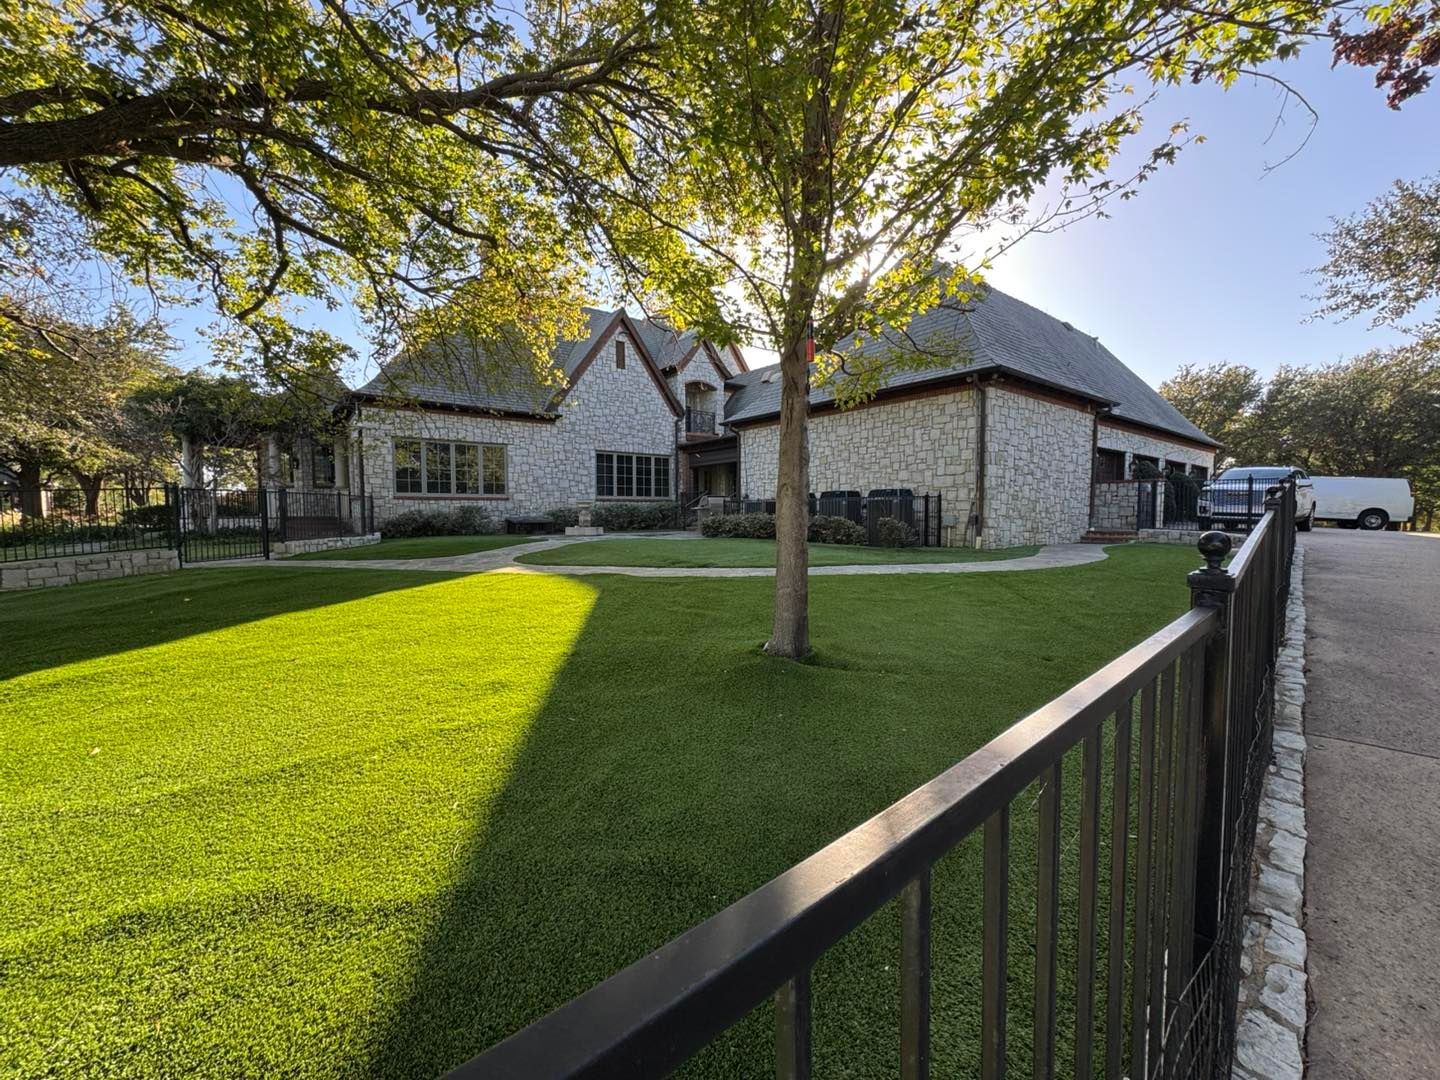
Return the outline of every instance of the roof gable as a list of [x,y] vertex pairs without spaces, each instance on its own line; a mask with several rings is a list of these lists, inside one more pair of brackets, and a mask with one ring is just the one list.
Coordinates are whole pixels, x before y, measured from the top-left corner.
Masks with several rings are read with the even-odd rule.
[[666,340],[678,340],[674,332],[657,324],[632,319],[623,309],[613,311],[584,307],[585,325],[582,337],[557,341],[549,360],[564,378],[560,389],[537,380],[529,363],[516,356],[510,379],[498,379],[487,374],[495,359],[492,349],[473,341],[448,341],[432,352],[398,357],[384,365],[382,371],[352,393],[354,397],[367,400],[389,400],[504,415],[559,416],[561,403],[581,378],[614,328],[623,327],[661,397],[676,417],[684,412],[660,372],[654,349],[674,349]]
[[[855,348],[862,357],[921,349],[955,357],[953,364],[897,372],[884,382],[881,393],[946,381],[975,372],[1004,372],[1107,405],[1112,416],[1214,447],[1219,444],[1187,419],[1094,338],[1067,323],[988,285],[981,297],[968,304],[943,303],[916,315],[902,331],[890,331]],[[729,384],[735,389],[726,411],[726,422],[764,419],[779,413],[780,380],[765,377],[777,364],[734,377]],[[833,393],[826,387],[811,391],[811,405],[833,401]],[[836,351],[851,351],[849,341],[838,343]]]

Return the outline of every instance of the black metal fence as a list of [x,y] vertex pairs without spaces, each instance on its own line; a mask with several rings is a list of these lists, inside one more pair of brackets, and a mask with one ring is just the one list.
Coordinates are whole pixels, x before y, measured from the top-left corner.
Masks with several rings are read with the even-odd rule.
[[115,551],[174,547],[174,538],[169,490],[163,487],[145,488],[104,487],[87,491],[80,488],[0,489],[0,563]]
[[0,563],[114,551],[162,548],[177,549],[185,563],[254,556],[268,557],[271,543],[362,534],[374,532],[374,497],[343,492],[281,489],[220,489],[168,485],[145,488],[104,487],[87,491],[80,488],[0,489]]
[[182,561],[189,563],[248,557],[269,557],[272,544],[362,534],[374,531],[373,497],[331,490],[178,488],[174,497],[180,509],[175,525]]
[[269,494],[263,489],[219,489],[199,487],[176,487],[173,495],[177,508],[175,531],[182,564],[248,557],[268,557],[272,531],[269,515]]
[[1251,531],[1264,515],[1268,483],[1252,476],[1232,479],[1220,478],[1208,481],[1187,477],[1154,478],[1137,481],[1137,528],[1154,528],[1159,524],[1166,528],[1196,530],[1211,529]]
[[[899,1071],[905,1080],[928,1078],[930,1057],[932,868],[972,834],[982,831],[981,980],[959,991],[980,996],[979,1075],[999,1080],[1016,1054],[1030,1057],[1035,1077],[1221,1078],[1230,1076],[1240,946],[1260,788],[1271,744],[1273,670],[1283,629],[1294,536],[1294,490],[1288,485],[1275,496],[1228,570],[1229,538],[1211,533],[1200,541],[1206,565],[1189,576],[1193,609],[922,787],[756,891],[457,1069],[456,1077],[650,1077],[668,1074],[768,998],[774,1003],[775,1074],[786,1079],[810,1076],[811,968],[828,949],[898,895],[901,913]],[[1033,949],[1012,947],[1012,827],[1036,813],[1033,907]],[[1076,881],[1072,938],[1060,948],[1063,881]],[[1019,1002],[1008,970],[1013,957],[1034,965],[1030,992]],[[1074,957],[1073,994],[1059,992],[1058,956]],[[1074,754],[1080,779],[1076,797],[1061,792],[1067,756]],[[1025,1011],[1032,1029],[1013,1038],[1006,1025]],[[1064,1029],[1073,1060],[1057,1062],[1057,1035]]]
[[[897,546],[897,540],[922,546],[944,546],[940,494],[914,494],[903,490],[897,493],[861,495],[857,492],[831,492],[809,496],[809,512],[811,516],[829,516],[845,518],[863,526],[866,530],[867,544],[874,546]],[[776,500],[747,498],[725,499],[724,513],[775,513]],[[887,519],[904,528],[885,524]]]
[[281,542],[363,534],[373,532],[373,497],[324,490],[312,491],[277,489],[271,493],[277,537]]

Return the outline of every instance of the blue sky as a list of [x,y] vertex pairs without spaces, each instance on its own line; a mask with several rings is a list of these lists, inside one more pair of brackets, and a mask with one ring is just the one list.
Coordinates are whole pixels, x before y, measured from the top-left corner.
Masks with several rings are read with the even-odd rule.
[[1367,321],[1306,323],[1318,282],[1306,272],[1324,261],[1324,248],[1315,236],[1332,218],[1359,210],[1398,178],[1417,179],[1440,169],[1440,87],[1411,101],[1400,111],[1389,110],[1369,71],[1330,68],[1323,45],[1276,71],[1305,96],[1320,117],[1304,150],[1286,164],[1266,174],[1265,165],[1278,162],[1298,146],[1310,125],[1309,115],[1292,103],[1286,108],[1284,125],[1269,138],[1282,95],[1273,84],[1245,80],[1225,93],[1211,86],[1170,89],[1155,104],[1148,127],[1161,133],[1169,120],[1188,118],[1193,132],[1207,137],[1141,187],[1140,197],[1119,205],[1110,219],[1084,221],[1058,234],[1029,236],[995,263],[991,282],[1093,334],[1147,381],[1157,384],[1185,363],[1241,362],[1268,374],[1281,364],[1317,365],[1402,340],[1395,331],[1369,329]]
[[[1140,197],[1114,206],[1111,218],[1086,220],[1056,234],[1032,235],[998,259],[989,277],[998,286],[1094,335],[1146,380],[1158,384],[1184,363],[1242,362],[1268,374],[1281,364],[1321,364],[1402,340],[1395,331],[1369,329],[1365,321],[1307,323],[1317,282],[1306,272],[1323,261],[1323,247],[1315,237],[1332,217],[1356,212],[1398,178],[1416,179],[1440,169],[1440,87],[1410,101],[1402,111],[1389,110],[1369,71],[1329,68],[1328,50],[1320,45],[1290,64],[1274,69],[1307,98],[1320,117],[1308,142],[1288,164],[1265,171],[1298,147],[1310,129],[1310,115],[1291,101],[1282,125],[1274,129],[1283,94],[1272,83],[1244,80],[1226,93],[1212,86],[1167,89],[1151,107],[1147,128],[1133,145],[1136,153],[1156,142],[1171,122],[1184,119],[1206,139],[1142,186]],[[198,329],[210,320],[201,309],[169,313],[187,366],[209,359]],[[371,371],[369,348],[351,311],[313,311],[314,322],[351,343]]]

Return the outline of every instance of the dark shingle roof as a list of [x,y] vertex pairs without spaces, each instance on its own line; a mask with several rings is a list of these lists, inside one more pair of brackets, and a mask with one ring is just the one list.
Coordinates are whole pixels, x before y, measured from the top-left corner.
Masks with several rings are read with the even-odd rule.
[[[447,341],[443,346],[396,358],[384,365],[380,373],[354,392],[359,397],[413,401],[418,403],[508,413],[557,415],[556,387],[541,384],[524,358],[518,356],[509,364],[495,362],[495,349],[472,341]],[[551,356],[551,363],[570,380],[582,361],[610,325],[617,312],[585,307],[586,331],[580,338],[558,342]],[[678,335],[664,325],[642,320],[631,320],[642,344],[660,369],[677,361],[689,349],[688,335]]]
[[[988,285],[982,297],[967,305],[943,304],[914,316],[904,333],[891,331],[855,350],[861,356],[891,355],[897,352],[933,351],[955,358],[955,363],[918,370],[899,371],[886,380],[882,390],[923,385],[974,372],[999,370],[1113,405],[1113,416],[1210,445],[1220,445],[1188,420],[1094,338],[1060,320]],[[727,403],[726,422],[760,419],[779,414],[780,385],[774,365],[739,375],[726,383],[736,390]],[[821,387],[811,392],[811,404],[833,401],[831,390]],[[838,343],[837,352],[851,353],[852,341]]]

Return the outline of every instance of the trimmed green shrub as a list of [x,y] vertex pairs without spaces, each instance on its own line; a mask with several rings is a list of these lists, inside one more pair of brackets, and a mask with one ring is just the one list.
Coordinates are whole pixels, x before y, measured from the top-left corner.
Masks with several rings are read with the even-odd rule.
[[546,515],[556,527],[563,528],[579,525],[579,510],[575,507],[559,507],[548,511]]
[[610,531],[625,532],[677,528],[678,505],[671,502],[653,503],[607,503],[596,505],[592,510],[591,516],[592,524]]
[[818,515],[811,519],[808,534],[808,540],[813,543],[821,543],[847,545],[863,545],[866,541],[866,533],[861,525],[847,518],[835,516]]
[[712,538],[740,538],[775,539],[775,519],[773,515],[761,513],[719,515],[705,518],[701,526],[702,535]]
[[899,519],[891,517],[882,517],[876,523],[876,532],[877,546],[890,547],[905,547],[918,545],[919,535],[912,526]]
[[498,532],[497,522],[488,512],[479,507],[464,507],[456,510],[414,510],[402,512],[384,521],[380,529],[383,538],[400,538],[451,535],[477,535]]
[[170,525],[173,514],[172,508],[164,504],[155,504],[128,508],[121,512],[120,518],[123,523],[144,528],[165,528]]

